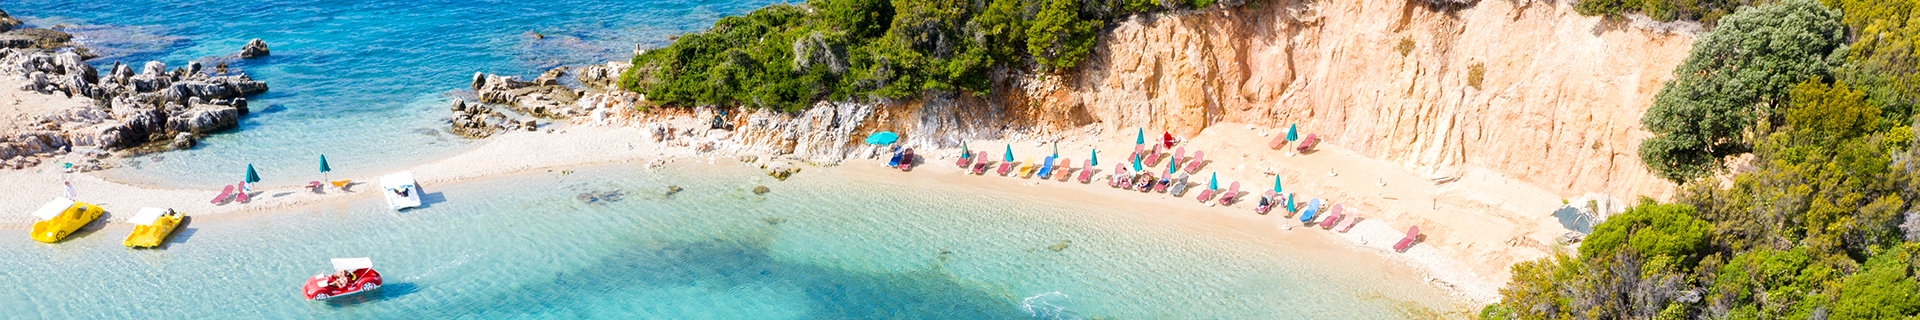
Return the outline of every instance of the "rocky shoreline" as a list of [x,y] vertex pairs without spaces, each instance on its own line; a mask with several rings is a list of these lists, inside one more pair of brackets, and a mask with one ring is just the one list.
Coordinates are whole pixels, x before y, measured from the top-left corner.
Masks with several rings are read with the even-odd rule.
[[[76,151],[103,156],[126,149],[174,150],[194,147],[202,135],[233,129],[249,111],[247,97],[267,92],[268,85],[222,63],[210,69],[196,61],[171,69],[160,61],[146,62],[136,74],[133,66],[116,63],[103,72],[88,64],[84,49],[68,42],[71,37],[52,37],[58,44],[48,44],[48,37],[37,38],[32,46],[16,45],[14,39],[30,34],[65,34],[49,29],[19,28],[18,20],[0,12],[0,58],[0,76],[10,85],[0,88],[10,98],[6,121],[10,124],[0,134],[0,168],[17,169],[35,166],[43,159]],[[95,160],[68,170],[88,171],[101,169]],[[256,41],[247,48],[265,54],[265,45]]]

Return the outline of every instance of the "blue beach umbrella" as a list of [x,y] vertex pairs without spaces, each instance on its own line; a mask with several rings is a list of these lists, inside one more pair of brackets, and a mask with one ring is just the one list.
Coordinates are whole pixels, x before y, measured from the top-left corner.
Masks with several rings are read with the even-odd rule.
[[1295,202],[1293,193],[1287,194],[1286,207],[1289,212],[1298,211],[1295,207]]
[[965,143],[963,141],[962,153],[961,158],[965,159],[967,158],[971,158],[972,156],[971,152],[968,149]]
[[1004,162],[1012,162],[1015,160],[1009,144],[1006,148],[1005,151],[1005,155],[1003,163]]
[[1093,166],[1098,166],[1099,164],[1097,157],[1097,149],[1092,149],[1094,150],[1090,151],[1089,159],[1091,163],[1090,165]]
[[251,183],[255,183],[261,181],[253,165],[252,164],[248,164],[246,175],[244,182]]
[[1290,142],[1298,140],[1297,129],[1297,124],[1291,124],[1286,134],[1286,139]]
[[1170,160],[1168,167],[1167,174],[1170,176],[1175,173],[1176,173],[1178,166],[1174,164]]
[[1143,128],[1136,128],[1138,129],[1136,137],[1136,143],[1137,145],[1144,144],[1144,132]]
[[1275,178],[1275,182],[1274,187],[1273,189],[1275,193],[1280,193],[1282,192],[1282,188],[1280,179],[1276,174]]
[[319,171],[323,173],[323,178],[323,179],[330,180],[330,177],[325,176],[324,174],[329,173],[331,170],[330,165],[323,153],[320,157]]
[[1211,175],[1209,183],[1209,188],[1212,189],[1220,189],[1218,188],[1217,179],[1217,172],[1216,172]]
[[1133,171],[1137,172],[1142,171],[1141,159],[1139,155],[1132,156],[1132,165]]
[[880,145],[892,144],[898,140],[898,135],[894,133],[884,131],[882,132],[878,132],[870,135],[865,139],[865,143],[869,144]]

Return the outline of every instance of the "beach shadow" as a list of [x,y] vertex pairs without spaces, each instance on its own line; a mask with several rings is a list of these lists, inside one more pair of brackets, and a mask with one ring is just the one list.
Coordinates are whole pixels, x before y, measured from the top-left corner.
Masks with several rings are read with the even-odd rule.
[[191,221],[191,217],[183,217],[181,224],[166,241],[161,244],[160,249],[166,249],[175,244],[184,243],[191,239],[197,232],[199,228],[186,228],[187,224]]
[[446,201],[443,192],[425,193],[423,189],[421,192],[421,204],[420,208],[426,208],[430,207],[434,204],[442,203]]
[[281,192],[283,193],[278,193],[271,196],[273,198],[277,198],[293,194],[293,192]]
[[1399,253],[1403,253],[1423,243],[1427,240],[1427,235],[1423,234],[1415,236],[1415,240],[1402,249],[1394,251]]
[[387,283],[372,291],[340,297],[337,297],[325,300],[328,306],[338,308],[350,307],[361,304],[376,301],[393,299],[420,291],[419,286],[412,283],[400,282],[402,283]]
[[1308,150],[1302,151],[1296,150],[1298,154],[1303,155],[1310,155],[1319,152],[1319,149],[1315,148],[1309,148]]

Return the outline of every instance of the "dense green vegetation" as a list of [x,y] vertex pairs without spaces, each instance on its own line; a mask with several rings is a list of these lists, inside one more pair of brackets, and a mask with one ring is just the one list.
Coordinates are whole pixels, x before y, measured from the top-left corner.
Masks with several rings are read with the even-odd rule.
[[634,67],[621,77],[622,88],[647,94],[650,100],[671,105],[739,105],[795,111],[819,100],[859,100],[877,98],[912,98],[929,91],[983,94],[992,90],[990,77],[995,71],[1048,72],[1072,69],[1088,58],[1102,29],[1118,19],[1134,14],[1208,7],[1214,0],[1117,0],[1095,1],[1067,0],[814,0],[798,5],[774,5],[742,16],[722,18],[708,31],[680,36],[673,44],[634,57]]
[[1721,18],[1743,7],[1772,1],[1766,0],[1579,0],[1575,6],[1576,11],[1586,15],[1598,15],[1617,16],[1628,13],[1640,13],[1659,21],[1698,21],[1708,25],[1713,25]]
[[[1702,37],[1642,120],[1657,136],[1641,146],[1650,169],[1684,184],[1673,205],[1646,201],[1599,224],[1574,256],[1566,254],[1513,266],[1513,281],[1502,292],[1503,300],[1482,310],[1482,319],[1920,319],[1920,209],[1912,205],[1920,196],[1920,149],[1914,138],[1915,64],[1913,43],[1920,39],[1919,0],[1789,0],[1742,9],[1720,20],[1720,26]],[[1702,177],[1722,170],[1722,158],[1750,153],[1750,168],[1731,176],[1730,184]]]

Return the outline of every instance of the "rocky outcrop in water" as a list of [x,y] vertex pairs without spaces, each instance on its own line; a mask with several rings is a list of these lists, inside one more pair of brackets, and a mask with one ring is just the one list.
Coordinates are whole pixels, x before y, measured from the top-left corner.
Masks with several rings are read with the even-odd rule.
[[537,130],[538,126],[535,120],[516,120],[487,106],[475,104],[471,105],[464,100],[454,99],[450,107],[452,114],[449,132],[469,138],[484,138],[497,134],[515,130],[523,130],[532,131]]
[[101,150],[116,150],[137,147],[158,141],[157,148],[188,148],[198,144],[194,140],[203,135],[235,128],[240,118],[250,111],[245,97],[265,92],[269,86],[244,74],[212,75],[197,62],[169,70],[165,64],[157,61],[144,64],[136,74],[132,66],[117,63],[103,73],[85,61],[79,52],[14,48],[0,50],[0,77],[5,77],[9,87],[0,90],[16,90],[25,95],[40,95],[57,102],[58,106],[42,105],[9,121],[13,124],[0,133],[0,159],[39,156],[80,147]]
[[25,23],[22,21],[12,17],[3,10],[0,10],[0,32],[4,32],[9,31]]
[[249,59],[263,57],[270,55],[269,47],[260,39],[256,38],[249,41],[237,54],[240,58]]
[[592,65],[581,68],[576,75],[576,79],[586,86],[603,89],[608,89],[614,87],[618,82],[621,75],[631,68],[632,64],[628,62],[616,61],[610,61],[603,64]]

